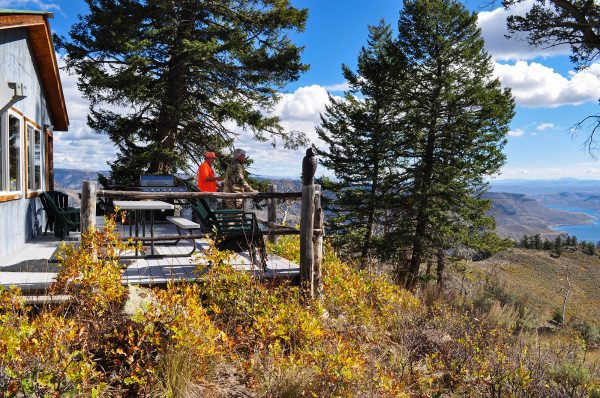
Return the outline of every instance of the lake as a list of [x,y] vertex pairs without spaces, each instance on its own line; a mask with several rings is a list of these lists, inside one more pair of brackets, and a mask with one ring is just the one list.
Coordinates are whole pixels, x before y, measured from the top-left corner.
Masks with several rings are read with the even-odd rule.
[[547,205],[548,208],[573,212],[585,213],[596,218],[596,220],[589,224],[583,224],[560,226],[552,228],[555,230],[567,233],[571,236],[576,236],[579,241],[597,242],[600,241],[600,211],[566,206]]

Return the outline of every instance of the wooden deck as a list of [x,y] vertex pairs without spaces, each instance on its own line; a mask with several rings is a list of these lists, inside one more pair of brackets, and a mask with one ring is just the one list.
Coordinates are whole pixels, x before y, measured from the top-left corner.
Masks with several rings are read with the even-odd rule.
[[[19,287],[25,292],[44,292],[53,281],[59,268],[57,264],[47,262],[61,243],[50,234],[41,236],[32,241],[27,243],[11,257],[0,259],[0,286],[7,286],[14,285]],[[170,281],[190,281],[198,278],[194,271],[199,260],[196,255],[206,248],[209,243],[205,240],[196,240],[196,253],[191,257],[164,257],[160,258],[123,260],[125,267],[122,279],[123,284],[150,285],[163,285]],[[277,278],[292,279],[299,277],[299,265],[282,258],[273,254],[268,254],[267,270],[263,272],[251,261],[249,253],[243,252],[233,256],[233,266],[237,269],[267,278]],[[159,245],[155,247],[159,254],[185,254],[191,252],[193,242],[181,240],[178,245]],[[175,234],[175,228],[170,224],[158,224],[156,229],[158,234]],[[67,238],[67,242],[77,243],[79,234],[73,234]],[[128,227],[121,234],[126,235]],[[101,225],[101,219],[97,225]]]

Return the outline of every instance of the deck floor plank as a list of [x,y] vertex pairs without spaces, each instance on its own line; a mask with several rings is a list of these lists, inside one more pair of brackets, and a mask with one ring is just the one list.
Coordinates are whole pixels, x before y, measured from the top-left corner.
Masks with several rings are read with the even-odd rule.
[[[0,286],[16,285],[24,291],[42,291],[48,288],[56,275],[56,264],[48,264],[48,261],[56,251],[60,243],[50,234],[41,236],[23,246],[13,257],[0,259]],[[199,260],[195,256],[210,247],[207,239],[196,239],[196,252],[191,256],[185,257],[142,258],[122,260],[124,268],[122,279],[122,284],[162,284],[172,280],[195,280],[197,276],[194,271]],[[267,263],[267,271],[263,276],[270,278],[293,278],[299,275],[299,266],[290,261],[269,253]],[[188,240],[182,240],[176,245],[155,245],[156,252],[163,255],[186,254],[192,250],[192,242]],[[258,264],[252,264],[249,252],[234,254],[233,265],[236,269],[256,274],[261,272]],[[158,224],[155,235],[175,233],[174,227],[170,224]],[[79,238],[79,234],[73,234],[68,238],[72,244]],[[129,227],[120,228],[121,236],[126,236],[129,231]],[[16,272],[15,269],[30,269],[36,266],[35,271]],[[99,218],[96,226],[103,226],[103,219]],[[145,245],[146,253],[151,249]]]

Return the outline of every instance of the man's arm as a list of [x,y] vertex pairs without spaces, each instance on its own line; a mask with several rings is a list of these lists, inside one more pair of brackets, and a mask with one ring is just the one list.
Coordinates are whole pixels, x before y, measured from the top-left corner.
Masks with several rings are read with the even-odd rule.
[[209,182],[216,181],[222,181],[224,178],[220,176],[216,176],[212,177],[211,176],[207,176],[205,179],[205,181]]
[[259,192],[255,190],[246,182],[244,174],[244,171],[242,167],[238,167],[235,171],[235,184],[241,188],[243,192]]

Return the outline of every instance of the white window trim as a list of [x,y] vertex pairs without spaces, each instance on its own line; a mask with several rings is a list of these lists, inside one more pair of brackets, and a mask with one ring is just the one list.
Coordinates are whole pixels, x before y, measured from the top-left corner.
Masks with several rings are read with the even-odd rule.
[[[26,189],[27,194],[32,193],[39,193],[45,191],[45,152],[44,135],[43,130],[30,121],[26,119],[24,128],[25,142],[26,144],[23,149],[26,153],[26,157],[24,157],[25,164],[25,168],[24,168],[27,178],[23,178],[23,183],[27,180]],[[29,174],[30,168],[33,168],[33,172],[35,175],[35,164],[31,162],[30,154],[27,147],[32,144],[33,151],[35,154],[35,135],[37,132],[40,136],[40,176],[39,189],[29,189]],[[34,131],[34,139],[31,144],[28,129],[30,126]]]
[[[0,159],[2,166],[3,179],[5,186],[0,186],[0,195],[4,196],[13,195],[22,195],[26,187],[25,187],[23,170],[24,166],[24,133],[25,123],[23,115],[11,109],[9,109],[1,115],[1,123],[0,127],[1,131],[0,138],[0,144],[3,148],[2,153],[2,159]],[[20,121],[20,149],[19,174],[20,190],[15,191],[7,190],[10,185],[9,176],[9,155],[8,150],[9,146],[8,135],[8,123],[10,115],[16,118]]]

